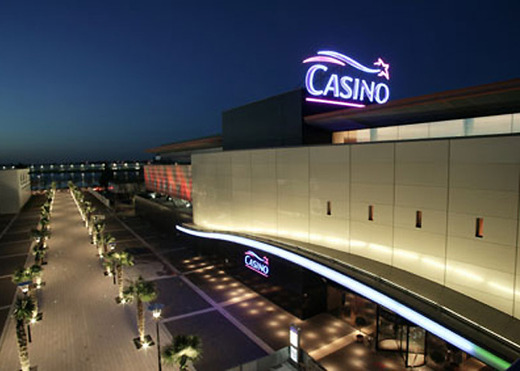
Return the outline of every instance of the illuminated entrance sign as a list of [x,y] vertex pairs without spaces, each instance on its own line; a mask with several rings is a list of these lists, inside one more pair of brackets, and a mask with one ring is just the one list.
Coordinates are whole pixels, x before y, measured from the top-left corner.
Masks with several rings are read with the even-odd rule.
[[245,266],[248,268],[265,277],[269,277],[269,260],[265,255],[262,259],[255,253],[250,250],[245,253],[245,259],[244,257]]
[[[390,78],[389,65],[380,58],[373,64],[373,68],[365,66],[351,58],[345,55],[332,51],[319,51],[316,56],[305,59],[302,63],[311,64],[306,73],[305,82],[306,90],[313,97],[307,97],[306,101],[351,107],[362,108],[371,103],[384,104],[390,99],[390,89],[386,83]],[[347,65],[356,70],[348,69]],[[356,72],[355,76],[350,72]]]

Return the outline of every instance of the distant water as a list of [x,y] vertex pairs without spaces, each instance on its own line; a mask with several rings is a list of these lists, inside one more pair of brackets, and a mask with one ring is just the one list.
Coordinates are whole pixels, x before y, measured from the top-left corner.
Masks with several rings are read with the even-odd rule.
[[[99,186],[99,180],[102,173],[101,171],[78,172],[39,172],[35,171],[30,173],[31,179],[31,190],[40,190],[49,188],[52,182],[55,181],[57,185],[57,188],[65,188],[69,185],[66,184],[71,180],[79,187],[92,187]],[[142,171],[132,170],[119,170],[113,172],[114,177],[113,182],[118,183],[123,183],[144,182],[144,179]]]

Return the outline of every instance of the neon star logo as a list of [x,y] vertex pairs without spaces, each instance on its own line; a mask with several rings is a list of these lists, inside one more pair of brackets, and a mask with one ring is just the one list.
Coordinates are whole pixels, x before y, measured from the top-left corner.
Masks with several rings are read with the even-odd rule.
[[390,78],[388,68],[389,70],[390,65],[383,62],[382,58],[379,58],[375,63],[374,61],[374,65],[379,66],[381,67],[381,71],[379,72],[377,76],[381,76],[386,78],[386,80],[389,80]]

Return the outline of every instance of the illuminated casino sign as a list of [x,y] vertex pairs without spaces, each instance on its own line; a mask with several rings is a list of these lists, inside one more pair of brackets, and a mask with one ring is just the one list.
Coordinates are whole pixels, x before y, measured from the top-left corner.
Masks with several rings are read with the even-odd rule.
[[305,59],[302,63],[310,65],[306,73],[305,82],[306,90],[310,96],[306,97],[306,101],[311,102],[344,106],[358,108],[362,108],[370,104],[385,104],[390,98],[390,88],[386,83],[390,78],[389,65],[380,58],[373,63],[373,67],[368,67],[345,55],[332,51],[319,51],[316,56]]
[[257,254],[250,250],[245,252],[244,262],[246,267],[265,277],[269,277],[269,259],[265,256],[261,258]]

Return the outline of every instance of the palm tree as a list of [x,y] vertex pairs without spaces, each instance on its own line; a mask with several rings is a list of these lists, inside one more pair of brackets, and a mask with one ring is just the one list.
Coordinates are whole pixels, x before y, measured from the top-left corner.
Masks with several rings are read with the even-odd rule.
[[116,253],[112,251],[107,254],[104,258],[103,265],[105,269],[105,273],[103,274],[110,276],[116,269],[116,262],[113,255]]
[[156,288],[155,283],[146,281],[139,275],[138,279],[131,283],[131,284],[124,292],[125,298],[136,299],[137,305],[137,320],[138,324],[139,340],[142,344],[146,342],[145,333],[145,321],[143,303],[153,301],[157,297],[158,293]]
[[84,197],[83,193],[79,190],[77,190],[76,194],[76,198],[79,205],[81,205],[84,201]]
[[50,222],[48,216],[42,216],[40,219],[39,223],[40,227],[40,230],[44,231],[48,231],[48,226]]
[[38,315],[38,298],[35,290],[31,290],[31,284],[37,276],[41,274],[41,267],[38,266],[40,270],[37,268],[31,269],[34,267],[26,268],[21,267],[14,271],[12,280],[15,285],[22,283],[27,282],[27,296],[33,297],[32,298],[34,306],[34,312],[32,318],[36,318]]
[[42,217],[48,217],[50,214],[51,201],[48,198],[47,201],[41,206],[41,210],[40,213]]
[[50,217],[50,208],[46,208],[45,205],[43,205],[40,211],[40,216],[41,218],[45,218],[49,219]]
[[34,311],[34,304],[32,298],[28,297],[23,297],[16,300],[13,313],[13,317],[16,321],[16,332],[19,358],[22,371],[30,371],[30,363],[27,346],[27,335],[25,329],[25,325],[30,318],[31,318]]
[[32,317],[36,318],[38,314],[38,307],[37,298],[34,290],[31,290],[31,285],[29,284],[33,281],[34,275],[30,268],[19,267],[21,268],[16,269],[14,273],[13,272],[12,282],[17,285],[23,283],[27,283],[27,292],[28,296],[32,297],[33,303],[35,310]]
[[91,202],[87,202],[85,207],[86,221],[86,226],[88,229],[92,221],[92,215],[96,208],[92,206]]
[[39,241],[33,248],[33,254],[35,258],[35,262],[39,265],[43,265],[45,256],[46,256],[47,252],[47,248],[44,243],[45,242]]
[[192,363],[202,358],[202,342],[199,336],[195,335],[176,335],[173,339],[171,344],[166,347],[163,352],[163,359],[166,364],[174,365],[178,365],[180,371],[188,370],[188,362],[191,361]]
[[32,266],[28,268],[30,270],[30,274],[32,278],[33,282],[36,286],[38,288],[40,288],[42,280],[42,276],[43,270],[40,264],[33,264]]
[[93,243],[96,245],[98,244],[103,232],[105,228],[105,224],[102,222],[100,221],[98,221],[94,223],[93,239]]
[[102,235],[99,241],[103,251],[106,255],[108,245],[113,243],[117,240],[111,234],[107,233]]
[[34,239],[36,243],[42,243],[47,239],[50,237],[50,231],[47,229],[31,229],[31,237]]
[[117,276],[117,280],[118,284],[119,294],[116,300],[118,303],[122,302],[124,296],[123,266],[133,266],[134,264],[133,256],[129,253],[125,251],[119,252],[112,251],[107,254],[108,261],[111,266],[112,271],[115,268]]
[[24,282],[30,281],[33,279],[29,270],[23,267],[18,267],[13,274],[12,281],[14,283],[17,285]]

